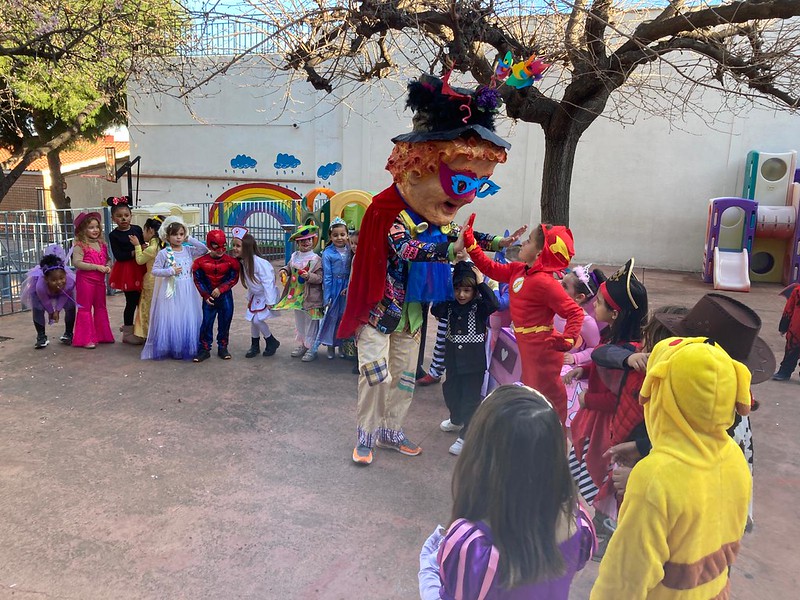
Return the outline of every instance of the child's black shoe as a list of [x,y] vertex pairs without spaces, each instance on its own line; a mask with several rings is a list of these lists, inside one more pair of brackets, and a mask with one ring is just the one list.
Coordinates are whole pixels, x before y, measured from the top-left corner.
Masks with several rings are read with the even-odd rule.
[[265,339],[265,349],[262,356],[266,357],[273,356],[276,352],[280,345],[280,342],[271,334],[270,337]]
[[246,358],[252,358],[256,356],[260,353],[260,337],[251,338],[251,346],[245,355]]
[[43,335],[38,335],[34,346],[35,349],[40,349],[46,347],[49,343],[49,341],[46,335],[42,334]]
[[208,350],[202,349],[198,352],[198,354],[193,358],[193,362],[198,363],[202,362],[210,358],[210,354]]
[[72,343],[73,335],[69,333],[64,333],[60,338],[60,342],[65,345],[71,345]]
[[229,360],[233,357],[232,356],[226,347],[219,347],[218,352],[218,357],[225,360]]

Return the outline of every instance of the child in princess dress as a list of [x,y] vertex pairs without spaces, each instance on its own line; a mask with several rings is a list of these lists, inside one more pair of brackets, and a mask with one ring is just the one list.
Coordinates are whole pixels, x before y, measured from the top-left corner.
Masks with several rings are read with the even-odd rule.
[[241,281],[247,292],[247,306],[244,318],[251,323],[251,347],[244,356],[251,359],[260,353],[260,336],[264,337],[265,345],[263,357],[274,356],[280,344],[271,331],[267,321],[275,316],[271,309],[278,300],[279,292],[276,287],[274,269],[270,262],[260,255],[255,238],[242,227],[234,227],[232,230],[233,242],[232,254],[241,262]]
[[143,229],[143,238],[147,246],[143,247],[135,235],[130,235],[129,240],[135,250],[135,262],[145,267],[146,271],[142,281],[142,289],[139,304],[134,323],[134,336],[146,340],[149,330],[149,319],[155,281],[152,270],[156,257],[163,246],[158,233],[164,219],[163,215],[146,219]]
[[151,272],[156,279],[150,313],[149,334],[141,355],[142,360],[169,358],[191,360],[196,356],[199,343],[199,335],[202,318],[202,299],[194,284],[192,276],[192,264],[195,258],[207,253],[207,247],[201,242],[190,236],[188,227],[179,216],[168,216],[159,229],[159,236],[166,245],[157,255]]

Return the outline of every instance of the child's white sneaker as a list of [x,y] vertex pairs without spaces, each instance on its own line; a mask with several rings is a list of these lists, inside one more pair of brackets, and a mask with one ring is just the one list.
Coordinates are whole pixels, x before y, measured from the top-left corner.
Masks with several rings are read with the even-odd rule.
[[461,431],[462,425],[453,424],[450,419],[442,421],[440,425],[440,429],[444,432],[456,432]]
[[317,352],[313,350],[309,349],[303,354],[301,361],[304,362],[311,362],[317,359]]
[[460,455],[463,445],[463,441],[460,437],[449,447],[449,453],[456,456]]
[[304,346],[297,346],[290,354],[291,357],[296,358],[304,356],[306,352],[308,349]]

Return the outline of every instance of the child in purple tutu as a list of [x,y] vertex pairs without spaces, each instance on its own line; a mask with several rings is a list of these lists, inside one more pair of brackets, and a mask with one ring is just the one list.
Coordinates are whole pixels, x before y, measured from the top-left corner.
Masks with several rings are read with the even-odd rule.
[[46,347],[49,342],[46,332],[45,325],[57,324],[60,319],[60,312],[64,311],[65,331],[59,341],[71,346],[76,314],[75,292],[76,280],[75,274],[66,264],[66,254],[61,246],[54,244],[47,247],[39,265],[30,270],[23,285],[21,296],[23,304],[31,309],[37,337],[34,348],[39,349]]
[[503,385],[492,392],[478,409],[473,418],[454,472],[452,487],[454,500],[450,525],[445,532],[439,527],[425,542],[420,557],[419,583],[421,600],[546,600],[567,600],[572,579],[590,558],[596,540],[591,521],[579,504],[565,454],[565,439],[558,415],[544,396],[527,386]]

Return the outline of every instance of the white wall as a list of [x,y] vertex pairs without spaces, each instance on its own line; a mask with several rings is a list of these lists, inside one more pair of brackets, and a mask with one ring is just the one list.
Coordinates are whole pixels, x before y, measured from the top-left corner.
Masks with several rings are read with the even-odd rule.
[[[105,180],[105,166],[101,165],[93,169],[85,170],[79,173],[65,173],[65,179],[67,183],[66,193],[71,199],[71,207],[76,208],[96,207],[101,205],[107,197],[127,194],[127,180],[124,176],[120,181],[113,183]],[[122,164],[125,160],[118,160],[118,166]]]
[[[411,129],[411,111],[404,111],[404,82],[381,81],[355,92],[318,93],[302,80],[287,86],[287,76],[271,77],[267,67],[255,58],[235,67],[192,96],[189,107],[174,99],[133,89],[129,99],[131,156],[142,155],[141,197],[145,203],[164,201],[184,203],[213,200],[230,187],[249,181],[275,182],[301,194],[320,184],[335,190],[358,188],[378,192],[392,182],[384,167],[391,148],[390,138]],[[635,254],[639,266],[700,271],[709,198],[740,194],[745,159],[748,150],[777,151],[800,148],[800,119],[795,115],[754,108],[739,118],[725,113],[712,130],[699,117],[687,115],[677,130],[662,118],[641,119],[629,126],[601,118],[590,127],[579,144],[572,183],[571,218],[578,260],[620,265]],[[507,163],[498,167],[493,178],[503,189],[497,195],[474,201],[478,229],[495,232],[538,221],[544,139],[539,126],[501,118],[497,130],[513,144]],[[273,164],[278,153],[292,154],[303,162],[295,169],[276,169]],[[317,167],[338,161],[343,169],[326,182],[316,177]],[[241,153],[259,161],[255,169],[231,169],[230,160]]]

